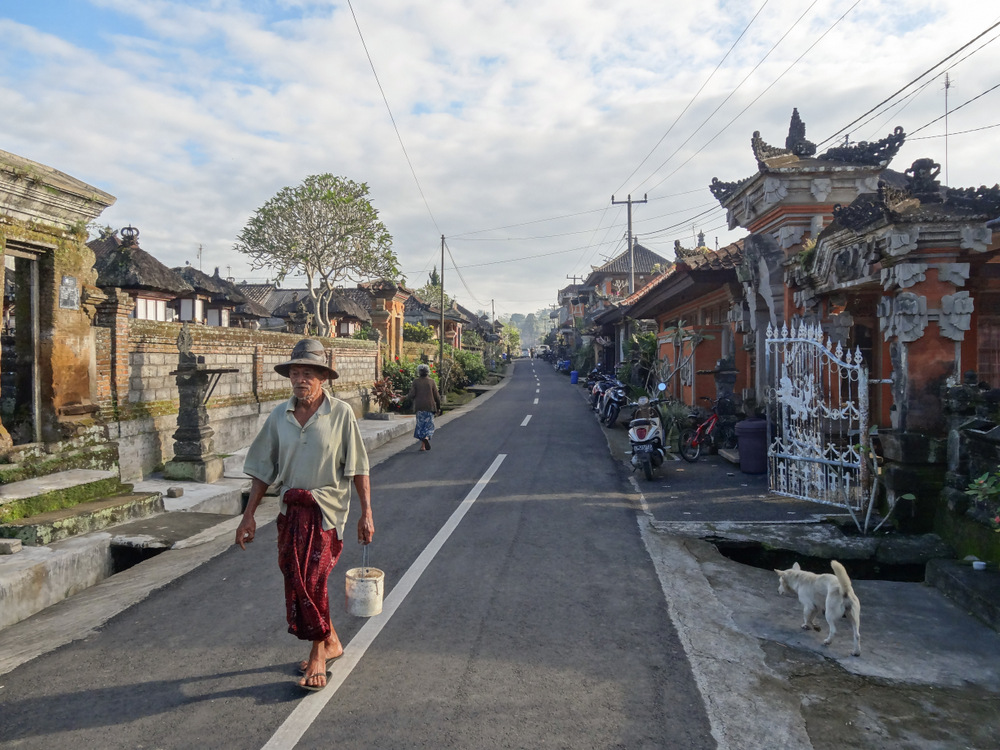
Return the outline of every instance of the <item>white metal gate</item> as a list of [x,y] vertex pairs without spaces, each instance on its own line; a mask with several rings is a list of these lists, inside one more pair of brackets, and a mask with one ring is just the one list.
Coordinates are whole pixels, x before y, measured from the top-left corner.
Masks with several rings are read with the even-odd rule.
[[769,325],[766,334],[770,402],[776,407],[769,410],[768,435],[769,488],[775,493],[859,510],[866,504],[871,480],[868,464],[868,375],[860,350],[845,351],[839,343],[833,347],[818,325],[804,324],[790,329],[784,324],[779,332]]

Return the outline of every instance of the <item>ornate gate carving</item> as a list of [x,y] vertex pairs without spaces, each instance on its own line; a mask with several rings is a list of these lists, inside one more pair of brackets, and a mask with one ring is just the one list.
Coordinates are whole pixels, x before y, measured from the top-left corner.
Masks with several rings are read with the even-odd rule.
[[833,347],[818,325],[803,324],[790,330],[784,324],[780,331],[769,325],[766,338],[770,403],[776,407],[768,411],[768,457],[770,490],[778,494],[860,510],[867,504],[871,479],[868,464],[868,375],[860,350],[845,351],[839,343]]

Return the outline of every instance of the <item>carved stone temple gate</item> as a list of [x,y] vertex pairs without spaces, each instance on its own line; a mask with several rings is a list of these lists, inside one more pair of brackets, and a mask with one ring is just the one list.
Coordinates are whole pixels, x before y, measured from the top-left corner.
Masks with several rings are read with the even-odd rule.
[[872,479],[868,463],[868,374],[860,350],[844,351],[841,345],[832,346],[818,325],[803,324],[790,330],[784,324],[780,331],[769,325],[766,334],[767,358],[771,402],[775,407],[769,411],[768,432],[768,461],[770,490],[778,494],[860,510],[867,504]]

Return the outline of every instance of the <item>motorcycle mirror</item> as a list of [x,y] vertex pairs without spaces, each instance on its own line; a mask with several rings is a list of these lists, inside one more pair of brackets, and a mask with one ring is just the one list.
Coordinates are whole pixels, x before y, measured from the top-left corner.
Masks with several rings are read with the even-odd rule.
[[660,382],[657,386],[657,390],[661,392],[665,391],[666,389],[666,384],[662,382]]

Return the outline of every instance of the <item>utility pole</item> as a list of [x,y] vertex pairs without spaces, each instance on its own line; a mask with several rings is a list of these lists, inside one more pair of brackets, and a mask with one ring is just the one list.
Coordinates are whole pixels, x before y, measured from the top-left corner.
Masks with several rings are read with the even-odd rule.
[[946,186],[950,185],[948,174],[948,94],[951,84],[949,75],[946,71],[944,86],[945,94],[945,114],[944,118],[945,132],[945,140],[944,144],[945,152],[945,184]]
[[203,251],[202,244],[199,244],[197,255],[199,267],[199,271],[203,270],[202,269],[202,257]]
[[441,269],[440,280],[441,284],[440,307],[439,353],[438,372],[441,373],[444,360],[444,272],[445,241],[445,237],[442,233],[441,238]]
[[632,223],[632,204],[643,204],[647,203],[647,196],[645,193],[642,200],[637,200],[633,201],[629,193],[627,201],[616,201],[612,194],[612,205],[616,205],[627,204],[628,232],[628,240],[630,271],[629,278],[629,294],[631,295],[635,290],[634,248],[633,246]]
[[571,275],[567,275],[566,278],[572,280],[574,284],[574,286],[577,282],[578,277],[580,281],[581,283],[583,281],[585,277],[579,277],[575,275],[569,276]]

